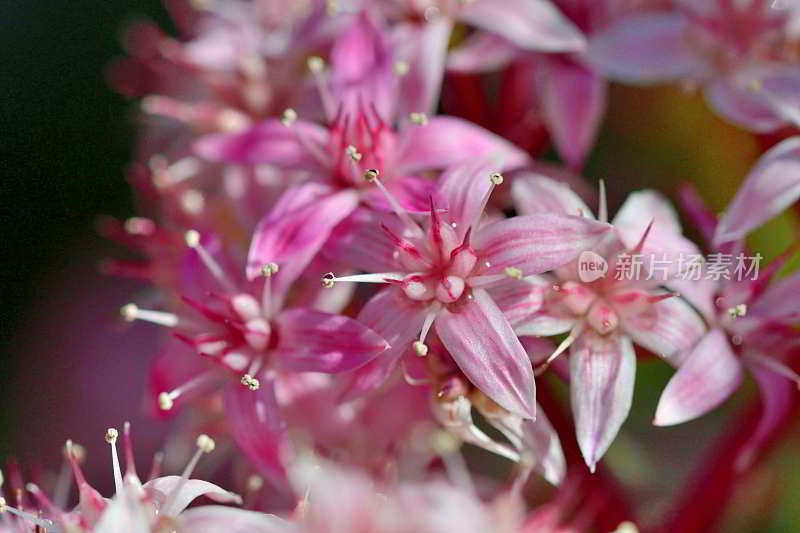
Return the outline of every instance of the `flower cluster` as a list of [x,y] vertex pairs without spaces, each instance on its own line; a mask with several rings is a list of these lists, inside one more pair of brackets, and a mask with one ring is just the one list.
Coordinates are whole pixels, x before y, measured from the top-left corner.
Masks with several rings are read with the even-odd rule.
[[[702,90],[716,114],[758,134],[800,126],[800,38],[795,10],[773,9],[768,0],[328,0],[177,0],[168,2],[180,32],[175,38],[146,23],[131,28],[126,40],[130,56],[112,67],[111,79],[121,92],[140,99],[142,131],[130,179],[149,216],[104,224],[105,235],[135,250],[138,260],[108,260],[108,273],[147,280],[154,292],[121,308],[123,320],[150,322],[170,330],[151,373],[149,404],[159,414],[190,413],[180,431],[196,435],[201,429],[227,445],[220,455],[233,462],[252,509],[292,511],[288,520],[229,507],[185,507],[200,493],[224,502],[242,502],[214,485],[187,479],[200,454],[214,447],[210,436],[198,439],[198,453],[181,477],[156,478],[142,485],[135,474],[126,433],[127,474],[121,476],[110,429],[117,495],[108,502],[87,485],[68,446],[82,501],[69,513],[29,485],[42,516],[1,504],[20,518],[5,529],[60,528],[66,531],[103,531],[107,522],[131,524],[127,531],[310,531],[580,531],[597,519],[596,504],[588,503],[570,520],[565,511],[579,504],[563,493],[527,518],[520,494],[532,471],[555,485],[583,486],[586,467],[576,475],[569,446],[574,438],[589,471],[594,472],[632,408],[637,359],[653,353],[677,369],[662,395],[653,421],[657,426],[685,422],[712,410],[734,392],[749,368],[763,392],[765,412],[737,461],[746,466],[782,419],[799,378],[793,369],[800,349],[800,275],[778,275],[793,249],[750,276],[735,275],[736,261],[712,262],[703,257],[762,257],[745,245],[747,235],[800,198],[800,136],[786,138],[762,156],[723,215],[717,217],[688,189],[681,193],[687,216],[707,241],[702,248],[684,236],[678,214],[666,197],[652,190],[634,191],[610,219],[602,180],[596,193],[578,176],[599,132],[610,82],[637,84],[672,83]],[[466,99],[453,79],[492,80],[497,72],[508,73],[491,131],[467,119]],[[458,450],[462,442],[501,456],[513,465],[510,483],[476,488]],[[547,371],[568,383],[573,421],[552,422],[537,401],[536,380]],[[551,141],[567,169],[537,163],[531,132]],[[640,275],[618,276],[632,257],[639,258]]]

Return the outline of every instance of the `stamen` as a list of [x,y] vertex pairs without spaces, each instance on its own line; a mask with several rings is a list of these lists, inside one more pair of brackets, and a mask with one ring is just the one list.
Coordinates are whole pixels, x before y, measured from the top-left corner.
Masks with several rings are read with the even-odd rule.
[[425,126],[428,122],[428,118],[425,113],[417,112],[413,112],[409,114],[409,119],[412,124],[419,126]]
[[233,283],[229,279],[222,268],[208,251],[202,246],[200,233],[195,230],[188,230],[185,235],[186,245],[195,250],[206,267],[211,273],[225,288],[231,292],[235,292],[235,288]]
[[553,353],[549,356],[545,362],[535,369],[535,375],[538,376],[545,372],[554,361],[570,347],[582,332],[585,326],[584,322],[580,321],[574,326],[567,337],[560,344]]
[[726,310],[728,314],[731,318],[735,319],[739,317],[744,317],[747,313],[747,304],[739,304]]
[[356,147],[352,145],[348,145],[345,150],[346,155],[354,162],[359,162],[362,158],[362,154],[358,151]]
[[605,183],[602,178],[599,182],[599,201],[598,218],[600,222],[607,223],[608,221],[608,216],[607,199]]
[[326,0],[326,12],[328,16],[334,16],[338,14],[339,10],[339,6],[337,0]]
[[118,431],[114,428],[110,428],[106,430],[105,438],[106,442],[110,444],[112,453],[112,463],[116,494],[122,494],[123,484],[121,471],[118,456],[116,445],[116,442],[119,435]]
[[65,513],[61,508],[56,506],[41,490],[35,483],[28,483],[25,488],[30,493],[31,493],[38,503],[40,508],[42,508],[48,512],[52,516],[57,518],[63,522],[65,519]]
[[477,230],[480,219],[483,215],[486,207],[495,187],[502,184],[504,182],[504,178],[500,172],[491,172],[489,175],[490,186],[482,199],[480,209],[476,210],[475,219],[471,222],[470,227]]
[[131,437],[130,422],[126,421],[123,426],[123,442],[126,464],[125,478],[132,477],[138,482],[138,475],[136,471],[135,462]]
[[183,384],[169,392],[163,392],[159,394],[158,399],[159,407],[163,410],[167,411],[172,409],[175,400],[181,396],[189,392],[194,391],[214,381],[216,377],[213,370],[201,374]]
[[318,74],[322,73],[325,68],[325,61],[321,57],[317,56],[310,56],[307,60],[307,65],[310,71],[314,74]]
[[138,320],[149,322],[166,327],[176,327],[180,322],[179,316],[171,313],[160,311],[141,309],[134,303],[129,303],[120,308],[120,313],[124,320],[128,322],[132,322]]
[[410,65],[405,61],[399,60],[394,62],[394,70],[395,74],[401,77],[407,75],[410,70]]
[[251,492],[255,492],[259,490],[263,487],[264,482],[263,478],[255,474],[248,476],[247,483],[247,490]]
[[380,273],[355,275],[340,277],[336,277],[332,271],[324,275],[321,280],[324,288],[332,288],[336,282],[349,282],[372,283],[388,283],[392,281],[402,281],[404,277],[401,273]]
[[154,454],[150,472],[147,480],[152,480],[160,476],[161,468],[164,458],[164,453],[160,451]]
[[375,169],[368,169],[364,174],[364,179],[375,184],[381,191],[389,203],[393,210],[409,230],[419,235],[423,234],[421,227],[412,219],[407,211],[402,206],[393,195],[385,186],[379,178],[379,172]]
[[440,305],[433,305],[427,313],[423,323],[418,341],[415,341],[412,346],[418,356],[423,357],[427,355],[428,351],[428,346],[424,342],[440,309]]
[[262,311],[268,318],[271,314],[271,306],[272,302],[271,293],[271,277],[279,271],[279,267],[277,263],[271,262],[262,266],[261,273],[265,278],[264,285],[262,291]]
[[252,391],[258,390],[260,386],[260,381],[249,374],[244,374],[240,380],[241,384],[245,386]]
[[423,357],[427,355],[428,351],[428,346],[422,342],[420,341],[415,341],[412,345],[415,351],[418,356]]
[[156,232],[156,225],[152,220],[141,217],[130,217],[124,222],[123,226],[126,232],[132,235],[150,236]]
[[429,378],[416,378],[410,375],[406,366],[405,361],[401,360],[401,366],[403,373],[404,379],[406,383],[412,386],[422,386],[431,384],[432,380]]
[[18,509],[7,504],[6,500],[0,495],[0,514],[7,512],[29,521],[36,525],[38,527],[45,528],[50,528],[54,527],[54,522],[50,520],[41,518],[32,514]]
[[297,120],[298,116],[295,110],[291,108],[287,108],[282,115],[281,122],[284,126],[289,127]]
[[521,280],[523,276],[523,272],[519,268],[513,267],[506,267],[504,270],[505,275],[513,279]]
[[187,481],[204,453],[211,453],[215,447],[215,441],[206,434],[201,434],[197,439],[196,444],[198,449],[197,450],[183,471],[180,479],[169,493],[163,506],[161,509],[160,514],[167,516],[171,514],[171,509],[178,495]]
[[498,172],[492,172],[489,176],[490,181],[493,185],[497,186],[502,184],[504,180],[504,177]]
[[641,238],[639,242],[631,252],[632,255],[637,254],[641,252],[644,246],[645,241],[647,238],[652,228],[655,221],[653,218],[648,225]]

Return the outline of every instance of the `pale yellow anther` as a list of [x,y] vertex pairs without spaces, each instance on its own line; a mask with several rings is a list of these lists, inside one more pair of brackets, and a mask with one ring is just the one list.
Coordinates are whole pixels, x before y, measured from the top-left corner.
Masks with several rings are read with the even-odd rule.
[[134,321],[136,319],[138,312],[138,307],[132,303],[128,303],[120,308],[120,314],[125,321],[130,322]]
[[375,169],[369,169],[364,172],[363,178],[367,181],[372,182],[378,178],[380,173],[379,170]]
[[501,173],[497,172],[492,172],[489,176],[490,182],[495,185],[500,185],[503,183],[504,179],[503,175]]
[[105,435],[105,439],[107,443],[111,444],[115,444],[117,439],[119,435],[118,430],[114,428],[108,428],[106,431]]
[[335,276],[333,272],[329,272],[324,275],[321,279],[322,284],[324,288],[328,288],[329,289],[334,287],[335,281]]
[[161,410],[168,411],[172,409],[173,405],[173,400],[169,393],[165,392],[159,393],[158,400],[159,406]]
[[255,474],[248,476],[247,483],[247,489],[252,492],[260,490],[263,486],[264,481],[263,478]]
[[731,318],[735,318],[742,317],[746,316],[747,312],[747,304],[739,304],[735,306],[728,309],[727,312]]
[[504,270],[505,275],[511,278],[519,280],[523,278],[523,272],[519,268],[513,267],[506,267]]
[[270,277],[275,274],[279,271],[279,267],[277,263],[271,262],[262,266],[261,271],[262,276],[266,277]]
[[750,91],[755,92],[760,91],[763,87],[763,86],[760,80],[755,80],[755,79],[750,81],[747,85],[747,87]]
[[411,122],[413,124],[421,126],[426,125],[428,121],[428,117],[425,113],[417,112],[413,112],[409,114],[409,119]]
[[66,458],[72,457],[76,462],[81,463],[83,462],[86,456],[86,452],[84,447],[70,440],[67,440],[64,449],[64,453]]
[[295,110],[291,108],[287,108],[282,115],[281,121],[283,125],[289,127],[297,120],[298,116]]
[[307,65],[310,71],[315,74],[321,73],[325,67],[325,61],[321,57],[317,56],[310,56],[307,60]]
[[440,430],[433,433],[431,440],[431,446],[436,453],[440,455],[448,455],[457,451],[460,447],[460,443],[458,439],[447,431]]
[[205,434],[202,434],[198,436],[196,443],[197,447],[205,453],[211,453],[215,448],[215,442],[212,438]]
[[624,521],[618,525],[616,530],[612,533],[639,533],[638,527],[632,522],[628,521]]
[[260,387],[260,381],[252,376],[248,374],[244,374],[239,382],[243,385],[252,391],[257,391]]
[[195,230],[188,230],[185,234],[185,241],[188,247],[194,248],[198,246],[200,242],[201,237],[199,232]]
[[422,342],[420,341],[415,341],[412,346],[418,356],[423,357],[427,355],[428,351],[428,346]]
[[394,70],[395,74],[401,77],[407,75],[410,70],[410,66],[406,61],[399,60],[394,63]]
[[6,510],[6,505],[7,507],[6,501],[1,495],[0,497],[0,513],[4,513]]
[[353,161],[357,162],[361,160],[362,156],[362,154],[358,152],[357,148],[356,147],[352,145],[348,145],[345,150],[345,152]]

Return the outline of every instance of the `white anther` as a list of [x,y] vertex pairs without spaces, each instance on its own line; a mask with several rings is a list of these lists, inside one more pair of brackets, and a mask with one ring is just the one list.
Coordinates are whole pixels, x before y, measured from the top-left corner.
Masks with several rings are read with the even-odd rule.
[[335,283],[335,275],[333,272],[329,272],[324,275],[321,280],[324,288],[329,288],[327,289],[333,288],[333,287]]
[[265,277],[270,277],[275,274],[279,271],[279,267],[277,263],[272,262],[264,264],[261,269],[261,274]]
[[247,478],[247,489],[252,492],[260,490],[263,486],[264,481],[263,478],[255,474],[252,475]]
[[362,158],[362,154],[358,152],[357,148],[356,147],[352,145],[348,145],[345,150],[345,152],[353,161],[357,162],[361,160]]
[[291,108],[287,108],[282,115],[281,121],[283,125],[287,127],[291,125],[297,120],[298,116],[295,110]]
[[504,177],[498,172],[494,172],[489,175],[489,178],[492,184],[496,185],[500,185],[504,182]]
[[132,322],[136,319],[138,312],[138,307],[132,303],[128,303],[120,308],[120,313],[123,319],[128,322]]
[[405,76],[410,70],[410,66],[406,61],[399,60],[394,63],[394,71],[396,75],[401,76]]
[[212,438],[205,434],[202,434],[198,436],[196,443],[197,447],[205,453],[211,453],[215,448],[215,442]]
[[747,312],[747,304],[739,304],[735,306],[728,309],[727,312],[731,318],[735,318],[742,317],[746,316]]
[[427,355],[428,351],[428,346],[422,342],[420,341],[415,341],[412,346],[418,356],[423,357]]
[[194,248],[198,246],[200,242],[201,237],[199,232],[195,230],[188,230],[185,234],[185,241],[188,247]]
[[253,391],[259,390],[260,385],[259,380],[253,377],[249,374],[244,374],[241,379],[240,382],[249,389]]
[[307,60],[307,64],[309,69],[312,73],[317,74],[323,71],[325,67],[325,61],[321,57],[317,56],[310,56]]
[[521,280],[523,276],[523,272],[519,268],[513,267],[506,267],[504,270],[505,275],[509,277],[514,279]]
[[105,434],[105,439],[107,443],[111,444],[115,444],[117,439],[119,435],[118,430],[114,428],[108,428]]
[[169,393],[165,392],[159,393],[158,400],[159,406],[161,410],[167,411],[171,410],[174,404],[172,398]]
[[421,126],[426,125],[428,121],[428,117],[425,113],[417,112],[413,112],[409,114],[409,119],[413,124]]
[[375,169],[369,169],[364,172],[363,178],[367,181],[372,182],[378,178],[380,173],[379,170]]

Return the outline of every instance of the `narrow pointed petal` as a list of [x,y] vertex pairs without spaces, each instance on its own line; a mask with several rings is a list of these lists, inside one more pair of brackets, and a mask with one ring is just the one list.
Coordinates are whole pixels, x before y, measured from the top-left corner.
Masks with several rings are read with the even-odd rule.
[[462,119],[452,117],[438,116],[429,119],[425,125],[410,126],[403,130],[398,141],[398,146],[402,147],[396,158],[396,172],[400,174],[412,174],[419,171],[434,169],[446,169],[456,164],[475,160],[477,158],[487,158],[498,161],[498,170],[514,168],[524,165],[528,160],[527,154],[504,139],[482,128]]
[[235,442],[258,472],[278,487],[286,487],[287,480],[284,462],[288,444],[285,424],[281,417],[275,394],[275,386],[272,379],[260,378],[259,390],[253,391],[237,383],[226,390],[224,399],[226,418]]
[[[328,239],[334,227],[351,212],[355,209],[358,203],[357,194],[349,189],[337,193],[317,197],[313,200],[293,209],[285,209],[280,205],[284,200],[279,201],[279,205],[261,220],[255,230],[247,259],[247,277],[252,280],[260,276],[263,265],[272,262],[278,263],[280,270],[272,277],[273,291],[276,295],[283,295],[291,284],[299,277]],[[318,187],[311,182],[291,189],[284,193],[287,197],[286,202],[292,202],[292,196],[305,196],[305,190]]]
[[538,274],[563,265],[576,258],[581,252],[592,249],[609,231],[612,226],[582,217],[551,214],[538,214],[536,215],[519,216],[495,222],[482,227],[475,236],[475,248],[482,260],[490,264],[484,273],[502,273],[506,267],[515,267],[521,269],[524,274]]
[[[402,77],[400,88],[400,100],[398,104],[398,116],[405,116],[412,112],[420,112],[432,114],[435,112],[445,68],[445,62],[447,55],[447,48],[453,23],[446,16],[440,18],[426,23],[420,33],[407,40],[402,40],[405,34],[401,33],[395,37],[400,41],[400,46],[408,43],[412,48],[408,62],[410,67],[409,71]],[[413,27],[416,32],[417,24],[408,26]]]
[[457,16],[460,20],[488,31],[499,34],[522,48],[529,50],[551,52],[572,52],[581,51],[585,46],[585,40],[579,29],[572,24],[552,3],[544,0],[478,0],[464,4]]
[[607,100],[607,83],[604,78],[579,63],[560,57],[546,57],[542,60],[539,92],[546,125],[562,158],[570,168],[581,169],[593,146],[601,122],[605,113]]
[[630,339],[623,335],[615,335],[605,338],[589,332],[581,336],[572,347],[570,359],[570,387],[572,408],[575,419],[577,439],[584,458],[591,471],[595,470],[596,464],[602,457],[610,446],[628,415],[631,406],[634,386],[636,361],[634,349]]
[[691,352],[668,383],[661,396],[653,423],[659,426],[679,424],[696,418],[710,411],[725,401],[740,384],[743,377],[742,365],[728,343],[725,333],[718,329],[714,329],[705,336]]
[[693,347],[705,333],[705,325],[699,314],[680,297],[672,297],[653,304],[649,310],[641,314],[621,317],[621,324],[625,331],[635,342],[663,358],[675,366],[679,366],[687,354],[687,350]]
[[229,533],[292,533],[298,531],[294,524],[276,516],[259,512],[223,506],[204,505],[190,509],[181,514],[179,518],[178,532],[205,533],[215,533],[222,531]]
[[682,15],[672,14],[651,13],[624,17],[599,32],[594,33],[588,44],[587,55],[590,62],[598,71],[615,80],[630,83],[655,83],[671,81],[702,72],[704,66],[685,44],[688,22]]
[[436,195],[436,205],[447,210],[447,218],[452,222],[457,223],[455,228],[459,239],[463,238],[470,225],[480,217],[484,208],[485,200],[491,189],[492,184],[488,176],[493,169],[484,161],[480,161],[470,164],[458,165],[443,173],[439,180]]
[[377,212],[363,207],[358,208],[335,228],[324,251],[324,256],[365,272],[390,272],[397,271],[402,269],[394,254],[396,248],[382,226],[384,226],[395,235],[400,236],[404,234],[405,227],[402,221],[393,214]]
[[220,503],[242,503],[241,497],[207,481],[192,478],[182,483],[180,476],[175,475],[156,478],[144,484],[143,491],[154,496],[157,502],[171,493],[174,487],[183,483],[170,509],[170,514],[177,516],[197,498],[202,495]]
[[483,32],[475,32],[467,37],[458,47],[450,51],[447,60],[447,67],[449,71],[464,73],[478,73],[488,71],[497,70],[511,62],[519,53],[519,49],[507,40],[496,34]]
[[389,287],[379,292],[369,300],[359,314],[358,320],[378,334],[385,338],[391,347],[373,360],[346,377],[347,381],[345,397],[349,399],[374,391],[384,383],[406,351],[410,350],[413,340],[419,335],[426,316],[427,306],[419,302],[410,300],[397,287]]
[[494,401],[509,411],[525,418],[535,418],[535,387],[533,371],[529,358],[505,317],[486,291],[481,289],[475,289],[462,307],[452,311],[444,308],[435,321],[435,328],[442,342],[458,365],[471,382]]
[[523,436],[523,449],[521,454],[524,460],[530,460],[535,471],[539,473],[550,483],[557,486],[562,483],[566,475],[566,461],[558,435],[543,412],[539,408],[536,420],[524,420],[522,424]]
[[785,140],[766,152],[746,178],[718,225],[714,239],[716,244],[720,244],[742,238],[748,233],[781,212],[800,198],[800,135]]
[[323,372],[332,373],[345,372],[360,367],[389,349],[389,345],[381,336],[359,322],[346,316],[329,314],[309,309],[293,309],[282,313],[275,318],[279,342],[276,348],[276,356],[283,367],[300,372]]
[[268,164],[287,169],[319,171],[323,169],[319,161],[315,159],[298,137],[301,134],[307,141],[314,144],[321,150],[329,143],[329,135],[327,130],[313,123],[300,120],[295,121],[290,127],[285,126],[278,120],[269,120],[242,133],[224,134],[214,134],[202,137],[192,146],[196,154],[211,161],[247,165]]
[[547,213],[552,213],[593,218],[593,212],[573,190],[569,185],[536,173],[527,173],[515,177],[512,184],[512,197],[516,208],[519,214],[528,215]]
[[[432,180],[414,176],[394,176],[385,186],[402,207],[412,213],[420,214],[429,212],[430,207],[429,200],[435,189],[435,184]],[[382,190],[376,187],[362,191],[362,199],[363,203],[375,209],[388,213],[393,213],[393,209]]]
[[531,319],[541,308],[544,302],[544,295],[550,289],[551,285],[547,280],[532,276],[520,280],[508,278],[487,287],[487,291],[510,323],[516,329],[516,324],[522,324]]
[[748,309],[748,315],[763,320],[786,322],[796,322],[800,315],[800,273],[796,272],[791,275],[772,284]]

